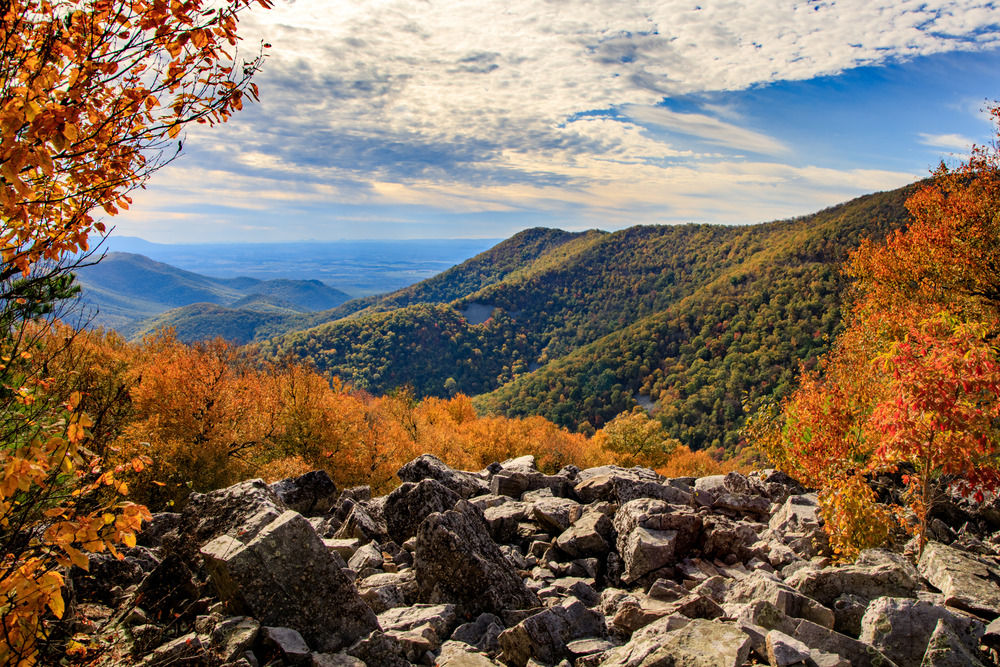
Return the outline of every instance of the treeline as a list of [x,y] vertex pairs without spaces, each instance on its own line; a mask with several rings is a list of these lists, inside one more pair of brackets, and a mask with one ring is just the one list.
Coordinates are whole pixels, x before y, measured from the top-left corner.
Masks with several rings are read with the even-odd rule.
[[183,501],[191,491],[203,492],[257,476],[272,480],[322,468],[341,486],[370,485],[380,494],[400,483],[394,473],[405,463],[424,453],[432,453],[456,468],[479,470],[493,462],[532,453],[543,471],[552,473],[569,464],[585,467],[610,463],[652,466],[676,475],[721,471],[719,462],[704,455],[696,456],[670,440],[657,422],[642,440],[636,440],[625,426],[633,422],[623,416],[617,430],[591,437],[570,432],[539,416],[518,419],[496,416],[479,417],[466,395],[418,400],[409,387],[379,397],[322,375],[306,364],[267,361],[251,348],[233,346],[219,339],[189,346],[166,331],[133,344],[108,331],[75,331],[66,326],[27,325],[37,327],[35,353],[24,363],[42,365],[25,372],[41,379],[35,400],[56,404],[73,400],[73,412],[87,415],[86,446],[127,485],[130,499],[157,510]]

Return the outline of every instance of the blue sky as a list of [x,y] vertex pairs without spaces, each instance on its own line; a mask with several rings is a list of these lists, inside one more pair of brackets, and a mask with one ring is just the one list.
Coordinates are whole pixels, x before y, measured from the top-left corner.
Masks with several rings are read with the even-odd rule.
[[805,214],[868,192],[895,188],[925,176],[941,159],[959,160],[971,142],[983,143],[993,136],[982,107],[1000,96],[1000,3],[989,0],[684,1],[584,0],[300,0],[279,2],[273,10],[246,12],[241,22],[245,50],[252,53],[262,39],[273,45],[258,82],[262,99],[220,127],[192,129],[185,138],[185,155],[155,175],[129,211],[114,220],[115,233],[166,243],[362,238],[499,238],[533,226],[616,229],[636,224],[701,222],[747,224]]

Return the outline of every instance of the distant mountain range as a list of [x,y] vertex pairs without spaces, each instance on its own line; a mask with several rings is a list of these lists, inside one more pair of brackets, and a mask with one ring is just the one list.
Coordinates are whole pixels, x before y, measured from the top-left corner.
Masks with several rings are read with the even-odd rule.
[[[166,312],[179,307],[197,313],[212,312],[220,323],[226,320],[260,320],[333,308],[351,299],[348,295],[317,280],[259,279],[243,277],[224,279],[211,277],[187,271],[133,253],[109,252],[99,263],[76,270],[77,280],[84,290],[81,299],[85,309],[93,313],[92,325],[116,328],[128,337],[150,330],[160,324],[172,325],[175,319],[184,317],[180,312],[163,317]],[[232,333],[235,340],[244,340],[241,331],[246,328],[229,323],[214,330],[205,330],[199,333],[184,332],[187,340]]]

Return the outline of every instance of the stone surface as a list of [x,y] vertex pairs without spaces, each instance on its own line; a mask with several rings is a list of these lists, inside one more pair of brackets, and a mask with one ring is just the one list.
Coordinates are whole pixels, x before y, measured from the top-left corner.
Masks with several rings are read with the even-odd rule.
[[623,647],[610,651],[607,659],[601,663],[603,667],[741,667],[750,653],[750,639],[743,631],[731,625],[715,621],[692,620],[680,628],[659,635],[635,637]]
[[320,516],[327,513],[334,507],[338,497],[338,490],[336,485],[325,470],[317,470],[292,478],[284,479],[270,484],[270,488],[285,506],[306,516]]
[[783,667],[803,662],[810,658],[810,649],[802,642],[777,630],[772,630],[767,633],[765,641],[768,660],[772,667]]
[[545,663],[555,663],[568,654],[567,644],[573,640],[588,637],[601,637],[607,634],[604,616],[598,612],[588,609],[578,600],[568,598],[560,604],[533,615],[500,634],[499,639],[504,661],[517,667],[523,667],[533,658]]
[[389,537],[394,541],[401,544],[415,535],[421,522],[432,513],[446,511],[452,509],[462,497],[435,479],[426,479],[417,483],[407,482],[393,490],[388,496],[385,506],[386,527]]
[[337,565],[307,520],[297,513],[289,510],[269,524],[245,545],[228,536],[221,536],[202,549],[206,565],[222,598],[234,606],[249,610],[263,625],[288,627],[300,632],[310,646],[320,652],[334,652],[377,628],[376,616],[359,596],[353,584]]
[[859,639],[877,649],[901,667],[919,667],[927,645],[939,621],[943,621],[956,636],[960,637],[970,651],[975,651],[985,628],[983,623],[973,618],[955,613],[926,601],[903,598],[882,597],[875,600],[870,604],[862,621],[862,630]]
[[500,615],[505,611],[539,606],[540,602],[535,594],[530,591],[490,537],[485,524],[473,506],[463,502],[458,505],[458,509],[430,515],[420,526],[416,538],[415,561],[414,567],[422,601],[430,604],[455,603],[460,614],[478,614],[488,612]]
[[424,454],[403,466],[396,474],[404,482],[419,482],[425,479],[433,479],[447,487],[465,499],[490,492],[489,486],[485,480],[470,473],[455,470],[433,455]]
[[[918,564],[919,571],[928,581],[945,595],[945,604],[968,611],[988,619],[997,618],[1000,614],[1000,587],[990,579],[990,570],[984,562],[972,555],[950,546],[930,541],[925,547]],[[1000,570],[994,566],[994,576],[1000,576]]]
[[978,658],[976,654],[971,651],[962,638],[958,636],[944,619],[939,619],[929,640],[924,654],[920,663],[920,667],[983,667],[983,663]]

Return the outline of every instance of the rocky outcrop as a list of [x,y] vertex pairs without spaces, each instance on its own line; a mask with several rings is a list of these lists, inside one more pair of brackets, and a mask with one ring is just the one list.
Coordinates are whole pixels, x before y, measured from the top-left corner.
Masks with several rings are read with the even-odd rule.
[[[264,664],[308,667],[442,665],[454,667],[649,667],[675,665],[742,667],[746,665],[928,667],[996,664],[1000,645],[1000,572],[992,535],[972,535],[969,525],[937,528],[951,543],[930,542],[917,563],[891,550],[869,550],[850,566],[832,563],[815,496],[784,475],[771,471],[669,480],[647,469],[600,468],[541,473],[530,456],[497,463],[480,472],[455,471],[433,456],[421,456],[400,470],[401,485],[385,497],[373,497],[367,486],[337,492],[326,473],[313,473],[267,485],[257,479],[207,494],[193,494],[180,515],[158,515],[142,546],[123,550],[123,560],[93,555],[89,572],[73,570],[75,623],[127,639],[129,652],[119,664],[251,667]],[[991,526],[993,505],[984,510],[953,510]]]

